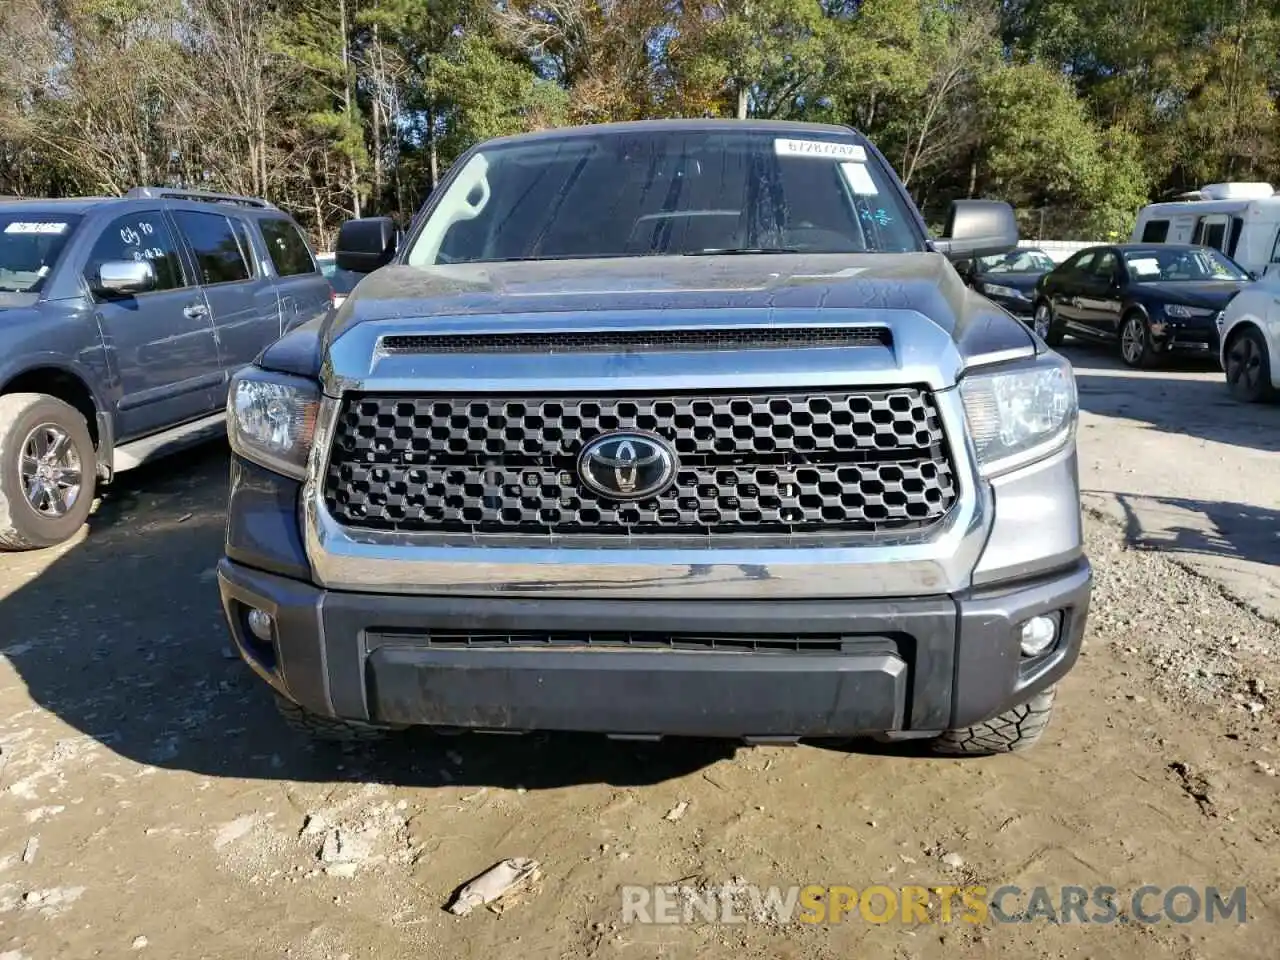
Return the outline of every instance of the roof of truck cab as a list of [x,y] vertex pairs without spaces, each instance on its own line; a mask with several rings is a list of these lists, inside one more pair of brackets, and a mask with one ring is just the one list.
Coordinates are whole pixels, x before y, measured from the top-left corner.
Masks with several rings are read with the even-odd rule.
[[561,139],[586,135],[602,135],[644,132],[709,131],[741,130],[774,133],[780,136],[796,136],[804,133],[849,136],[866,139],[861,133],[848,126],[813,122],[770,120],[745,120],[714,118],[669,118],[664,119],[625,121],[552,128],[528,133],[515,134],[486,141],[481,146]]

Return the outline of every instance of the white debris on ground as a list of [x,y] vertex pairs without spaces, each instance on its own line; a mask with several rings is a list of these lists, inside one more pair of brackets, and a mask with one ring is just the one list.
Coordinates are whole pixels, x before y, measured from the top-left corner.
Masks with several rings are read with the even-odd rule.
[[681,800],[665,815],[664,819],[670,822],[676,822],[682,819],[689,807],[688,801]]
[[489,906],[497,912],[502,912],[499,904],[503,901],[512,902],[511,898],[520,893],[533,891],[541,877],[540,865],[535,859],[521,857],[508,859],[498,863],[466,884],[459,892],[447,909],[457,916],[467,916],[478,906]]
[[10,912],[16,910],[30,911],[34,910],[49,918],[62,913],[80,898],[86,890],[84,886],[51,888],[40,890],[31,890],[15,895],[11,892],[17,889],[13,884],[5,884],[0,890],[0,912]]

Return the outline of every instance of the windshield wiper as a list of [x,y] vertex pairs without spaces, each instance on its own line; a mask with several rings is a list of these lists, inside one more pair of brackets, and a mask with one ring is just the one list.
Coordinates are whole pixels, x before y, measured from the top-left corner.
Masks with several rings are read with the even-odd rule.
[[710,248],[694,251],[687,251],[682,254],[685,256],[745,255],[770,254],[793,254],[802,252],[797,248],[791,247],[728,247],[724,248]]

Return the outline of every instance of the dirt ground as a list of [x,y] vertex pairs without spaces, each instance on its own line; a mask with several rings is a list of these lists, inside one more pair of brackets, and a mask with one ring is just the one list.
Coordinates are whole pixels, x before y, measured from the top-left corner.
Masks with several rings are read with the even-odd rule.
[[[1280,620],[1280,408],[1241,407],[1226,400],[1220,374],[1199,366],[1135,376],[1098,351],[1070,349],[1083,393],[1082,466],[1097,587],[1084,657],[1064,684],[1047,740],[1025,756],[947,762],[874,745],[747,748],[705,743],[625,744],[585,736],[413,738],[392,747],[343,753],[311,748],[282,728],[263,688],[230,654],[218,613],[213,571],[222,538],[227,454],[217,446],[126,477],[76,543],[45,553],[0,557],[0,960],[75,960],[86,957],[486,958],[933,958],[993,954],[1022,958],[1274,958],[1280,929],[1280,739],[1276,722]],[[1246,924],[905,923],[636,925],[621,922],[622,884],[723,883],[738,878],[754,884],[1113,886],[1124,896],[1142,885],[1247,888]],[[543,879],[508,909],[456,917],[442,909],[457,886],[504,857],[537,857]]]

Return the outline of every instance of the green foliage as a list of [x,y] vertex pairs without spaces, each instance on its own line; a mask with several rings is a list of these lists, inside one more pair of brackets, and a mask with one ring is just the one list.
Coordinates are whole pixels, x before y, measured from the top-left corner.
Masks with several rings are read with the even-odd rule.
[[472,35],[463,39],[451,56],[437,59],[427,88],[439,101],[449,105],[441,147],[442,153],[449,161],[477,141],[515,133],[538,126],[552,126],[564,123],[569,109],[569,95],[563,88],[549,81],[540,80],[528,65],[512,61],[495,48],[487,37]]
[[566,123],[657,116],[746,116],[822,120],[861,128],[886,154],[932,222],[957,197],[987,194],[1016,204],[1026,232],[1098,240],[1126,235],[1139,206],[1157,197],[1222,179],[1280,180],[1280,5],[1251,0],[666,0],[0,0],[0,193],[52,194],[124,189],[143,179],[265,192],[303,217],[323,242],[344,217],[374,208],[407,217],[457,155],[480,139]]

